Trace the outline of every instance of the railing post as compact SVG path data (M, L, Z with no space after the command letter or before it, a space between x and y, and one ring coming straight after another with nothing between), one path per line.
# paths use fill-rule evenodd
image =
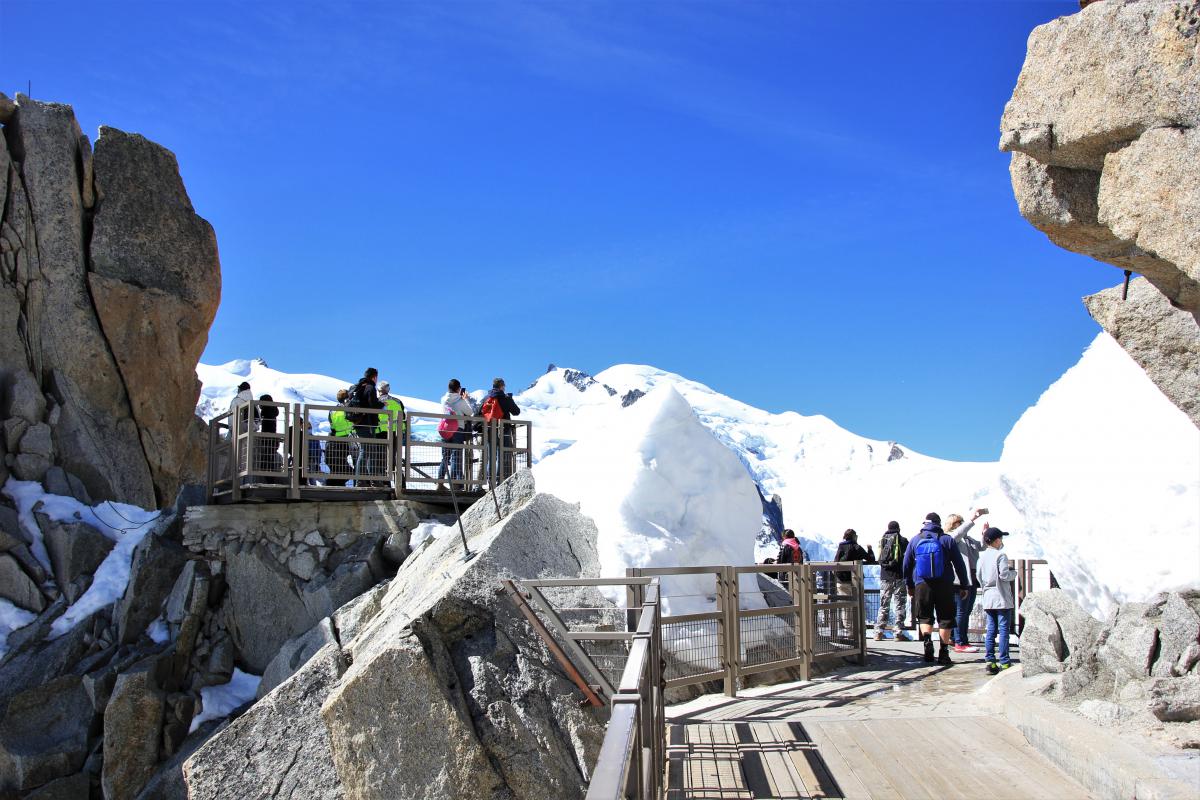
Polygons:
M231 428L230 451L231 477L231 498L234 503L240 502L242 496L240 476L241 420L241 412L242 406L236 406L232 415L233 424ZM246 464L249 464L249 456Z
M214 499L215 487L216 453L216 444L217 440L215 423L211 422L208 425L208 445L206 469L206 492L207 504L212 504Z
M290 457L289 480L289 499L300 499L300 477L307 466L307 446L306 429L301 420L301 412L299 404L290 404L288 416L291 420L288 424L289 429L285 449ZM285 463L289 462L285 455Z
M811 666L813 659L815 617L813 607L813 595L814 589L811 565L802 563L796 576L800 585L800 596L801 616L803 623L802 636L803 662L800 668L802 680L807 681L811 679Z
M854 585L857 601L857 626L856 635L859 651L858 663L865 666L867 649L866 640L864 576L861 561L855 561L854 580Z
M725 695L736 698L740 671L740 598L737 585L737 578L732 566L719 567L718 580L724 591L725 599L725 616L727 631L724 642L726 650L725 655L726 662Z

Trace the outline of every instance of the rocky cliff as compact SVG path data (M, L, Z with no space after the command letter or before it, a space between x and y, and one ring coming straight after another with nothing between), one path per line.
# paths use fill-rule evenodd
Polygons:
M94 151L68 106L0 95L0 408L4 434L0 447L0 484L11 474L22 480L44 480L51 467L61 467L60 480L96 500L111 499L151 508L171 503L182 482L199 479L203 466L203 424L193 415L199 388L195 370L220 298L220 270L214 231L193 211L173 153L141 136L102 126Z
M1200 152L1200 0L1106 0L1034 29L1029 39L1027 55L1018 82L1001 120L1001 149L1012 152L1010 176L1021 213L1057 245L1142 275L1176 308L1200 320ZM1094 317L1122 343L1172 399L1179 401L1177 374L1200 374L1200 328L1171 325L1177 344L1156 347L1153 337L1166 333L1157 323L1133 324L1139 309L1111 314L1112 296L1088 303ZM1200 417L1193 406L1184 409L1200 427ZM1164 314L1141 303L1156 321ZM1110 326L1119 317L1122 334Z

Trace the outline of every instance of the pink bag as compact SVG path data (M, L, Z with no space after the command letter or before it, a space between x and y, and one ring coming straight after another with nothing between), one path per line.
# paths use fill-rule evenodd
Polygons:
M438 432L443 440L450 441L458 431L459 427L459 421L455 418L442 419L437 428ZM444 413L449 414L455 414L454 410L449 406L444 406Z

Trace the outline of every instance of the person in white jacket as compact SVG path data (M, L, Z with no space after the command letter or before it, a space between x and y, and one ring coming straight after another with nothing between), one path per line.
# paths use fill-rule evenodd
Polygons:
M1015 606L1011 581L1015 578L1015 572L1009 564L1007 555L1003 553L1003 538L1007 533L997 528L986 528L983 536L984 550L979 556L975 574L982 590L982 606L987 616L987 624L985 638L985 662L988 672L993 675L1010 667L1009 643L1011 611ZM996 642L999 638L998 660Z
M467 440L470 435L468 417L474 416L474 410L460 382L456 379L451 379L448 383L448 392L442 397L443 413L455 415L456 419L444 421L439 429L442 438L447 444L460 445ZM463 465L463 449L458 447L443 448L438 477L439 483L448 476L451 481L460 481L464 479ZM452 432L445 427L453 427Z

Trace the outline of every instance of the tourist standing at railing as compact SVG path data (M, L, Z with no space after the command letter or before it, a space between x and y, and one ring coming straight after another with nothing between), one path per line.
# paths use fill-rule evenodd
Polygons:
M327 486L345 486L350 469L348 461L351 452L349 438L354 428L353 424L349 419L345 410L349 394L348 390L342 389L337 392L336 397L339 407L330 411L328 417L331 435L336 439L327 443L326 454L326 462L330 472L330 477L327 481Z
M903 559L909 542L900 532L900 524L896 521L890 521L881 540L878 561L880 568L879 608L876 622L875 639L882 640L890 619L893 603L895 607L896 629L896 638L911 642L912 638L905 629L905 621L908 604L908 595L903 572Z
M876 564L876 559L871 545L865 551L857 541L857 532L853 529L848 529L844 532L843 540L838 546L834 560L838 562L861 562L867 564ZM837 594L841 599L856 598L852 582L852 572L842 570L836 572ZM852 630L850 609L842 609L840 615L843 627L848 631Z
M970 644L969 637L970 618L976 599L979 585L975 576L978 559L983 549L982 543L969 535L977 519L986 513L986 509L974 510L971 520L965 524L962 515L954 514L948 517L946 532L953 537L966 564L969 580L967 585L958 584L955 599L956 606L955 627L953 634L953 650L960 653L978 653L978 648Z
M282 472L282 462L278 451L281 441L273 437L261 437L256 440L256 453L255 464L256 470L274 473ZM277 434L278 428L279 407L270 404L274 401L271 395L265 394L259 397L260 405L255 409L260 419L260 429L262 433ZM263 482L274 482L269 477Z
M382 404L385 412L379 415L379 422L376 428L376 438L387 440L394 429L398 434L397 443L401 448L405 445L407 437L407 425L405 409L402 401L390 394L390 383L382 380L379 384L379 400ZM382 460L382 466L386 466L386 454Z
M309 474L307 481L309 486L317 486L322 485L322 480L316 477L321 471L320 466L322 455L322 448L320 440L313 438L309 438L307 442L307 470ZM311 436L312 432L312 421L305 418L304 423L306 432Z
M448 390L442 398L443 412L463 419L448 419L439 425L439 432L443 440L449 445L460 445L467 441L470 434L468 418L474 415L474 409L465 390L458 379L451 379L448 383ZM440 482L448 477L452 481L460 481L464 479L463 464L463 449L459 447L443 448L438 477L440 491L443 487Z
M236 412L240 408L245 408L238 416L238 428L243 432L249 429L250 409L255 405L249 382L241 382L238 387L238 391L232 400L229 408L229 412ZM258 409L254 408L254 426L257 430L259 418Z
M360 476L374 476L380 468L377 464L379 454L375 452L375 446L366 443L375 437L375 428L377 424L377 414L354 411L350 411L348 416L355 427L355 435L359 441L358 455L355 467L355 485L360 486L370 482L361 480ZM351 409L381 409L384 405L379 401L376 385L378 378L378 370L369 366L350 392L347 404Z
M920 534L910 541L904 557L903 568L908 589L914 597L914 614L924 646L924 660L931 663L934 659L932 638L933 620L936 611L941 642L937 659L940 664L949 665L953 663L948 652L954 626L955 584L964 585L969 583L963 558L954 540L942 530L940 515L931 511L927 516Z
M506 384L502 378L494 378L493 387L485 399L481 408L481 413L487 422L499 429L499 450L486 454L485 476L493 478L498 484L513 472L513 457L511 452L514 442L511 426L503 426L503 421L519 415L520 411L511 394L505 392ZM496 438L494 429L492 439Z
M995 674L1011 666L1009 646L1012 612L1015 606L1011 582L1017 574L1009 565L1008 557L1003 553L1003 537L1009 534L997 528L987 528L983 537L985 548L977 564L976 577L983 591L982 604L987 617L985 640L985 660L988 673ZM996 641L998 637L999 643L999 658L996 657Z

